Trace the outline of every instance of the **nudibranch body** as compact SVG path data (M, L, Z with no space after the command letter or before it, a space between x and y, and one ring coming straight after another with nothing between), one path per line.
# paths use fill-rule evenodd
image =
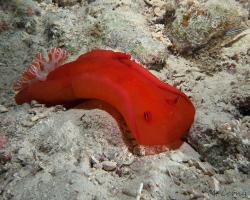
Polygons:
M15 84L14 88L17 92L16 99L17 105L34 100L48 105L67 104L76 101L87 99L97 99L108 103L115 107L122 115L136 140L138 144L147 145L166 145L170 146L181 141L182 136L186 134L193 122L195 113L195 108L189 99L185 94L173 87L159 80L140 65L131 59L130 55L124 53L105 50L94 50L82 55L75 61L64 64L63 63L67 58L67 53L60 49L53 49L49 51L47 61L40 53L34 60L31 65L23 74L20 80Z

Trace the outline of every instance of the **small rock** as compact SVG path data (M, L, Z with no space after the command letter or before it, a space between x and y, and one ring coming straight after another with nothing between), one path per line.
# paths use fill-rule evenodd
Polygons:
M45 118L40 116L42 115L36 115L30 118L31 122L33 122L37 121L42 118Z
M215 170L213 168L210 164L206 162L202 162L194 160L191 160L188 162L190 166L194 166L198 169L202 170L202 172L206 175L213 176L215 174Z
M214 177L212 177L212 179L210 183L209 183L211 187L213 192L216 193L218 193L220 190L220 182Z
M31 119L31 122L35 122L39 120L40 119L46 118L49 114L55 110L55 107L51 107L47 109L43 112L36 115L32 117L31 117L30 121Z
M33 123L35 122L25 121L20 124L24 127L31 127L35 124Z
M174 152L173 151L170 155L170 159L173 161L178 162L183 162L185 160L185 156L182 152L178 151Z
M112 171L116 169L117 165L117 163L113 161L103 161L102 164L103 169L106 171Z
M55 108L55 112L62 111L66 111L66 108L62 105L56 105Z
M6 106L0 105L0 113L3 113L8 112L8 108L4 107Z
M184 155L185 153L185 159L189 159L190 161L190 159L199 160L200 158L200 154L196 151L195 151L193 147L191 147L188 143L184 142L179 149ZM184 161L185 163L185 160Z
M44 107L44 105L37 102L38 101L32 100L30 104L31 104L31 107Z

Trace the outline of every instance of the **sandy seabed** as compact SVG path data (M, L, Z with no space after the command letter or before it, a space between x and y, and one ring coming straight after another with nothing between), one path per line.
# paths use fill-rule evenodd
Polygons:
M248 1L190 0L177 1L173 0L119 0L70 0L12 0L8 1L0 0L0 181L0 199L23 200L66 200L70 199L93 200L131 200L163 200L210 199L214 200L231 199L250 200L250 38L249 17L250 5ZM164 82L174 85L188 95L197 108L195 121L184 143L179 149L168 151L162 147L148 148L137 145L134 139L129 136L129 132L123 122L119 125L110 114L100 109L85 109L80 106L68 110L61 106L47 107L36 102L31 104L15 105L14 98L13 83L18 80L22 72L29 64L37 53L44 53L55 46L67 50L70 54L69 60L75 60L79 55L96 48L110 49L130 53L134 59L141 63L152 73ZM128 134L124 139L124 132Z

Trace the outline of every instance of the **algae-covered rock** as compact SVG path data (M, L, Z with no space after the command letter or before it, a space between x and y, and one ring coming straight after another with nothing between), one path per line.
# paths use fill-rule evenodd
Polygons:
M170 35L173 42L178 51L184 51L198 48L203 45L207 44L210 39L214 37L218 36L222 34L227 30L234 27L239 27L244 20L247 19L247 11L242 8L238 3L233 0L224 1L210 0L205 1L203 0L185 0L179 2L176 9L175 14L175 18L170 27Z
M109 48L130 53L131 53L133 57L137 59L144 64L154 64L160 60L165 56L166 52L166 47L163 43L158 40L154 39L151 34L150 30L147 26L147 22L145 18L139 9L140 9L141 4L137 4L126 0L122 0L118 5L111 1L105 1L105 4L101 1L96 1L90 4L89 9L89 13L90 17L86 20L88 27L89 32L93 40L87 48L92 49L98 47ZM112 6L106 6L110 4Z
M41 15L41 10L37 3L30 0L24 1L18 0L2 1L0 0L0 7L1 11L0 16L0 33L8 30L12 30L15 28L25 28L28 33L35 33L36 29L36 21L34 18Z
M130 17L124 13L114 13L114 15L103 15L103 21L104 29L102 33L104 43L111 47L111 48L115 48L122 49L131 53L135 57L144 63L151 63L154 61L154 57L163 57L165 53L165 49L164 45L151 37L149 32L145 26L146 22L143 20L141 15L139 15L134 18ZM132 17L132 12L131 15Z
M0 5L4 12L9 11L11 11L14 15L19 16L26 16L30 17L36 15L40 15L41 10L37 3L31 0L21 1L23 0L13 0L7 1L1 0L0 3Z
M196 136L191 136L194 138L199 139L198 145L194 145L198 148L203 159L207 161L220 171L224 171L227 169L236 169L242 172L247 174L250 169L250 159L249 155L250 147L250 136L249 132L250 120L249 115L239 120L234 120L227 123L219 124L217 126L214 130L210 129L199 130L200 133L197 132L197 126L195 131Z

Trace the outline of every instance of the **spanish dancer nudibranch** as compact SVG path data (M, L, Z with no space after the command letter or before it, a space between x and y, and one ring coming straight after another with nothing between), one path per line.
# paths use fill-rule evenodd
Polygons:
M15 99L17 104L22 104L34 100L47 105L66 104L87 99L97 99L109 103L121 113L138 144L145 145L166 145L170 147L174 144L181 142L182 137L188 132L194 120L195 109L192 103L186 95L177 89L159 80L139 64L132 60L130 55L124 53L107 50L94 50L80 56L75 61L64 64L68 56L64 50L60 49L53 49L48 52L48 60L42 54L38 54L31 64L14 86L16 93Z

